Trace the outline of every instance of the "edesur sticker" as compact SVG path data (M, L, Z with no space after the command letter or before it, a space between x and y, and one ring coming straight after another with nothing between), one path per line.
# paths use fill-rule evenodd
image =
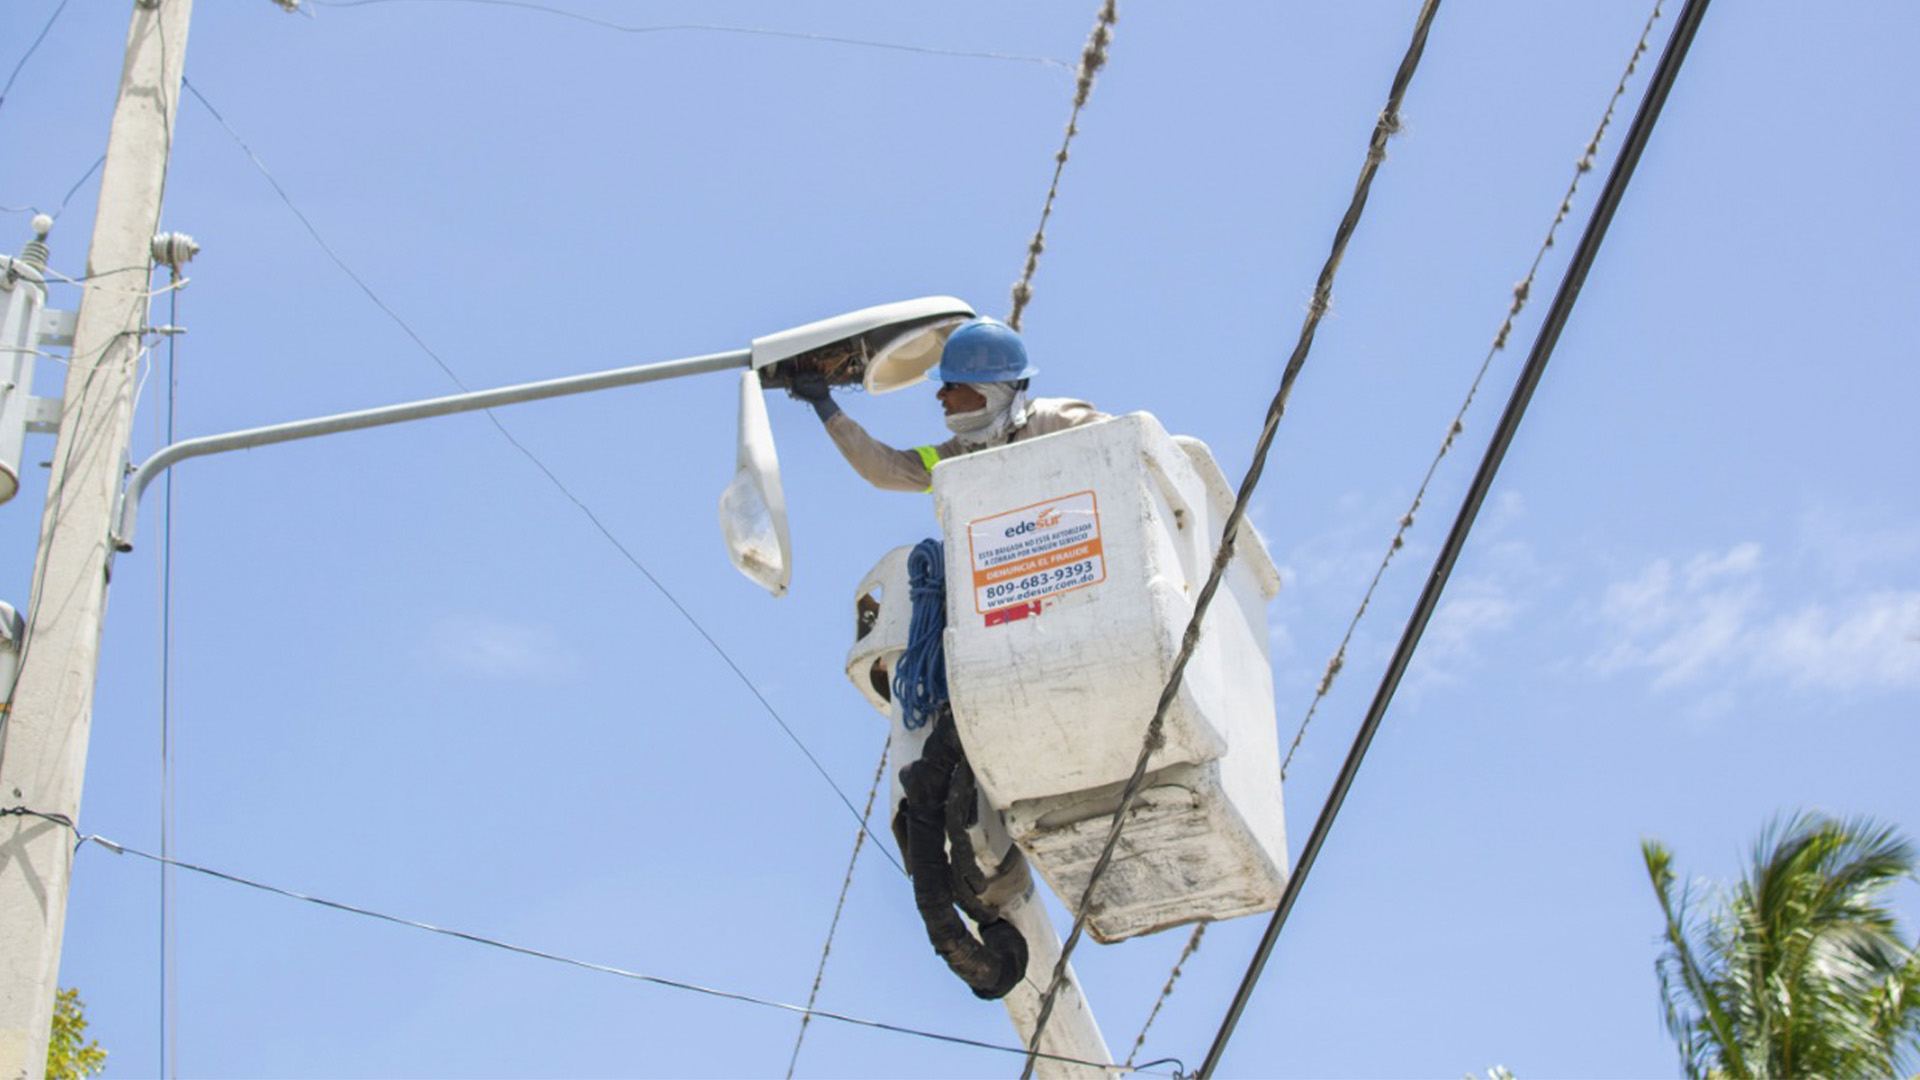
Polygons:
M1045 501L968 523L976 611L983 614L1015 605L1036 605L1043 598L1104 581L1105 572L1096 499L1091 490Z

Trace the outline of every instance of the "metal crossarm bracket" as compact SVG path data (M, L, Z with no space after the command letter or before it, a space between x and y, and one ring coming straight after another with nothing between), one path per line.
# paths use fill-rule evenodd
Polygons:
M60 310L48 308L42 310L38 328L39 344L50 346L70 347L73 343L77 322L77 311Z
M61 398L35 396L28 399L25 415L25 430L34 433L58 433L62 415L63 402Z

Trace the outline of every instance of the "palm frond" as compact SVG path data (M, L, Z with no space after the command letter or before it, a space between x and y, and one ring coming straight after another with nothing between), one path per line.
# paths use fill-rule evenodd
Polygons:
M1898 881L1915 878L1916 850L1897 830L1864 817L1841 821L1815 812L1777 818L1762 831L1743 879L1720 896L1704 916L1693 909L1687 887L1675 892L1670 853L1655 841L1643 841L1643 855L1666 921L1666 946L1656 963L1666 1019L1689 1077L1895 1075L1920 1052L1920 965L1915 946L1905 941L1883 893Z
M1674 876L1671 869L1671 852L1656 841L1644 840L1641 847L1649 875L1666 921L1665 936L1668 946L1655 964L1661 985L1666 1025L1678 1042L1684 1069L1691 1080L1719 1071L1733 1080L1743 1080L1750 1076L1733 1035L1734 1029L1706 969L1699 962L1687 923L1691 887L1683 886L1677 900L1673 894ZM1727 1053L1714 1054L1715 1047L1727 1048ZM1691 1012L1682 1008L1682 1001L1692 1004Z

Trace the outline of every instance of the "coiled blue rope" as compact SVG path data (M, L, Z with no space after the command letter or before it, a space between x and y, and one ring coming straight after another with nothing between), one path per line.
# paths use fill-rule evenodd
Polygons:
M944 552L940 540L928 539L918 543L908 558L908 574L912 611L908 645L897 666L893 687L895 699L901 704L904 726L909 730L918 730L929 722L935 711L949 699L944 653L945 605Z

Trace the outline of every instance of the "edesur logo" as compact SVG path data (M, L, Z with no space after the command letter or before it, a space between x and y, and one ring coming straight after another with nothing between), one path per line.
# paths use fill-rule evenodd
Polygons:
M1011 538L1041 529L1050 528L1058 524L1062 516L1058 510L1051 506L1040 511L1034 520L1022 522L1006 529L1004 533L1005 537Z

